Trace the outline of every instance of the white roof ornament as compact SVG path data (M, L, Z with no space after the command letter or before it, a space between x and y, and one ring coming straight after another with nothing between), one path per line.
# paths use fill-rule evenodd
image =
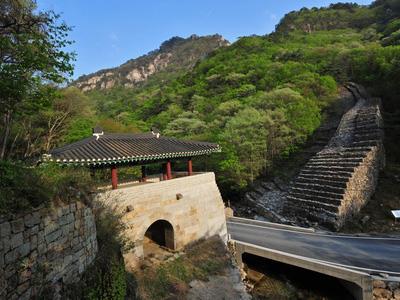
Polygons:
M159 138L160 136L160 131L156 128L154 127L155 126L151 127L151 133L155 136L157 137L155 138Z
M94 137L95 135L96 139L97 141L100 137L100 136L104 135L104 132L102 128L97 126L94 128L92 128L92 133Z

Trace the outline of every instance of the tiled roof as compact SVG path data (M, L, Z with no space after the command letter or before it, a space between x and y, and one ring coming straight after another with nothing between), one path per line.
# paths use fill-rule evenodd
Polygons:
M218 144L203 142L179 140L178 139L162 136L158 137L151 133L145 133L143 134L105 134L98 137L94 136L85 139L53 150L49 154L44 156L44 160L67 164L89 165L93 166L97 165L112 164L146 161L150 161L174 158L190 157L208 154L215 152L220 152L220 148Z

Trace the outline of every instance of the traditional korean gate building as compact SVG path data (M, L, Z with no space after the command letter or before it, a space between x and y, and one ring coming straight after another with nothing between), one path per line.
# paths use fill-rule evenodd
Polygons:
M223 202L212 172L193 172L192 159L198 156L220 152L220 147L216 144L205 142L187 141L163 136L156 132L137 134L105 134L100 130L94 130L93 136L86 139L52 150L44 159L66 165L80 165L95 170L99 168L108 168L111 173L111 188L103 190L96 197L123 214L123 220L127 226L126 235L134 245L133 249L124 255L130 261L134 258L143 257L143 241L145 236L164 246L173 249L177 249L197 240L217 234L226 240L226 227ZM138 181L118 186L118 168L130 166L141 166L141 177ZM162 165L162 173L154 175L147 174L146 166L155 163ZM185 172L173 172L171 161L185 161L187 167Z

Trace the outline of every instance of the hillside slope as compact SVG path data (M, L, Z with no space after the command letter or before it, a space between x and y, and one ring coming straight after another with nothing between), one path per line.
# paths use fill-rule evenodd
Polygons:
M188 38L174 37L162 43L159 49L152 51L145 55L128 61L118 67L114 68L101 70L91 74L80 77L72 84L84 91L88 91L96 89L109 89L120 84L126 87L133 87L145 81L151 76L163 71L170 75L191 69L197 61L216 49L230 43L221 36L216 35L200 37L196 35L193 35Z
M365 39L378 39L384 46L391 45L400 45L400 22L399 18L400 10L400 1L392 0L379 0L374 2L369 6L365 6L354 3L342 3L332 4L328 7L317 8L315 7L310 9L306 8L288 13L276 27L275 35L284 34L293 31L301 31L307 33L324 30L345 29L351 28L358 30L369 29L365 33Z
M278 24L276 32L263 36L243 37L228 47L220 47L195 64L187 63L188 69L170 72L176 64L170 64L161 71L135 83L135 88L129 88L131 82L124 81L129 71L115 78L122 81L112 88L92 90L85 94L94 104L97 116L90 122L99 123L108 131L132 126L141 130L147 130L152 126L159 128L163 134L182 138L218 142L224 151L208 160L207 167L215 171L220 185L227 196L237 197L238 191L243 191L258 178L270 175L277 166L277 162L302 148L305 142L329 115L329 109L338 97L338 87L349 81L360 83L368 88L371 95L382 97L384 110L394 112L399 109L400 49L393 38L391 46L383 42L389 37L394 38L399 29L396 25L399 21L398 1L388 0L379 0L368 6L337 4L330 7L317 9L305 9L287 14ZM198 168L204 168L206 163L199 163ZM99 80L95 87L102 86ZM186 44L182 39L179 43Z

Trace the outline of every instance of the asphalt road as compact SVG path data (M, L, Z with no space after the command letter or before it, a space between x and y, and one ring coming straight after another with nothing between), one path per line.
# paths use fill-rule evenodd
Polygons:
M237 223L233 221L227 221L228 231L232 239L251 244L296 255L318 260L337 265L366 272L371 274L378 273L386 273L397 276L400 275L400 238L361 237L342 235L334 235L322 233L314 233L302 232L284 229L247 224Z

